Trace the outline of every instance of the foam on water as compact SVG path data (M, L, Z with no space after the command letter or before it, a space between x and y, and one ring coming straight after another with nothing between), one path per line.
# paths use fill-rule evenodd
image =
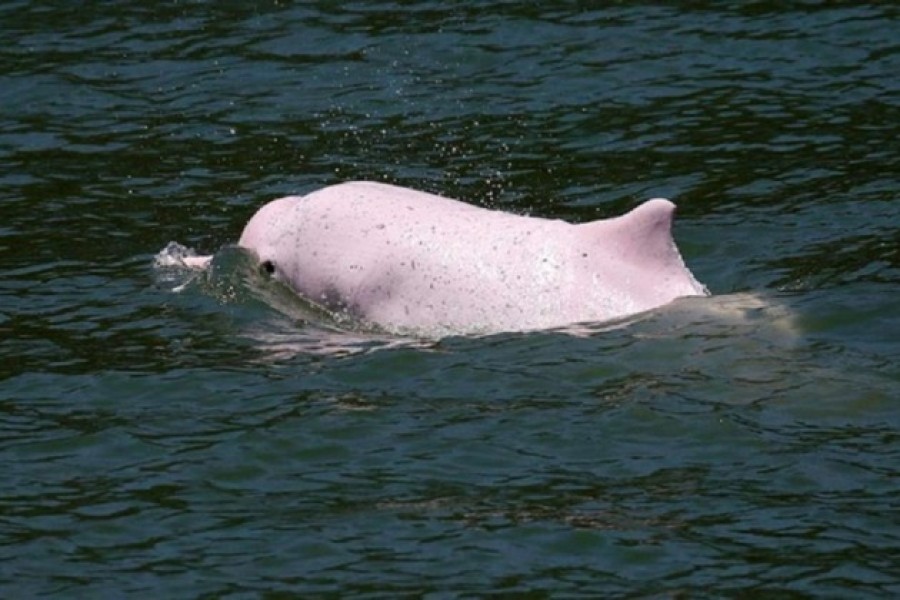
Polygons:
M201 258L199 254L193 249L171 240L167 245L154 256L152 264L158 283L169 288L176 293L180 293L193 281L199 276L197 267L191 264L190 259Z

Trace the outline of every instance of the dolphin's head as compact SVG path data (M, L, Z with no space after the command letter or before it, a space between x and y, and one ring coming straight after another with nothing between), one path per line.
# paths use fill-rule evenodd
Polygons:
M291 213L298 198L292 196L274 200L260 208L248 222L245 227L238 242L239 246L252 252L258 259L263 270L270 275L277 276L280 272L283 265L280 265L282 254L279 247L285 243L291 235Z

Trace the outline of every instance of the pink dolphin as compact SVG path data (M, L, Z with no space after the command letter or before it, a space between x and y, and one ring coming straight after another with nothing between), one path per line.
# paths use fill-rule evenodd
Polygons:
M707 289L687 270L670 234L675 206L666 199L651 199L623 216L581 224L516 215L482 208L440 196L381 183L350 182L321 189L307 195L281 198L265 205L249 220L237 244L255 253L263 270L308 300L337 313L345 313L362 323L392 332L434 335L534 330L585 322L609 321L656 308L682 296L708 295ZM204 266L209 259L201 256L190 261L194 266Z

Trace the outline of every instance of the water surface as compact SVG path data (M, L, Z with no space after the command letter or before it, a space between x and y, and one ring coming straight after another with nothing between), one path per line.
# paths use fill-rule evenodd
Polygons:
M900 11L889 3L626 3L595 9L510 3L217 4L120 2L84 6L10 1L0 9L0 457L6 484L0 500L0 587L8 597L485 596L674 596L891 597L900 593L898 296ZM211 253L236 240L246 219L266 200L352 179L376 179L465 199L483 206L581 222L616 215L655 195L672 198L680 206L675 235L691 269L738 318L722 318L683 303L628 326L421 342L343 332L299 317L288 299L262 294L237 265L174 294L152 259L171 240ZM733 304L746 293L766 300L759 306Z

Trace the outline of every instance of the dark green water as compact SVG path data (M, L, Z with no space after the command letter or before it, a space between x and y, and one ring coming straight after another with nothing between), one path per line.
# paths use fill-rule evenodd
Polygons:
M0 9L0 352L0 590L2 597L483 597L893 597L900 594L900 252L900 9L890 2L635 2L582 11L569 3L137 3L5 2ZM731 294L755 294L765 301L733 320L678 306L626 327L577 336L550 332L411 344L304 325L230 264L179 293L151 262L171 239L209 253L236 239L246 219L267 199L360 178L385 180L509 210L581 221L618 214L650 196L669 196L680 205L675 237L695 274L727 305Z

